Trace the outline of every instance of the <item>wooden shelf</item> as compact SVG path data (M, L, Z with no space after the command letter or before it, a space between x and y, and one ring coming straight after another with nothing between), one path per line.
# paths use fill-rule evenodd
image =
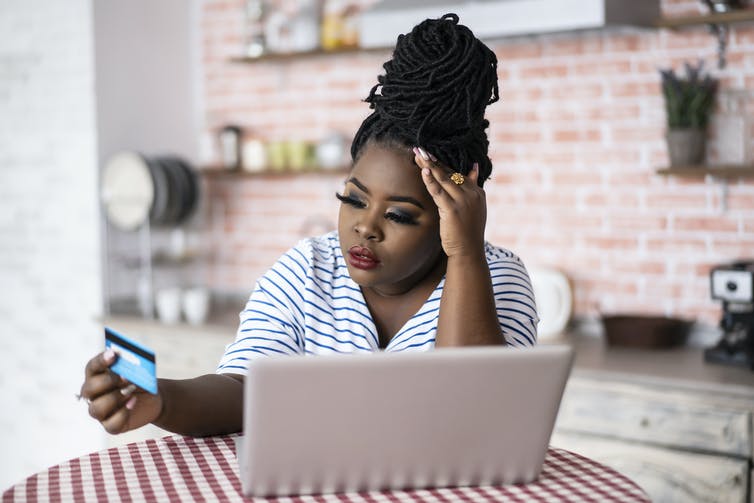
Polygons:
M713 13L705 15L686 16L680 17L663 18L655 22L656 26L662 28L677 28L709 24L724 24L746 22L754 21L754 9L748 8L722 13Z
M286 169L282 170L275 170L269 169L257 172L252 172L241 170L234 170L212 167L205 167L198 170L198 173L202 176L210 178L265 178L269 179L282 178L286 178L302 176L317 176L321 177L330 176L344 176L350 169L350 167L346 167L330 169L309 168L301 170Z
M368 48L360 47L350 47L341 49L329 50L325 50L320 48L310 51L306 51L283 53L270 53L257 57L236 57L229 59L233 62L238 63L254 63L268 61L283 61L296 60L302 58L324 56L329 56L341 54L372 53L384 53L390 51L392 48L384 47L372 47Z
M711 176L717 178L750 178L754 177L754 166L734 165L729 165L707 166L702 165L700 166L684 166L663 168L657 169L656 174L670 176L696 177Z

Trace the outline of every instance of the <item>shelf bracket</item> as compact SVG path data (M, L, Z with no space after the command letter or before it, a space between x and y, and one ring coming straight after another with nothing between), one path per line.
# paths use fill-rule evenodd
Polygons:
M726 53L728 40L729 28L728 23L711 23L708 25L711 33L716 37L717 45L718 69L724 69L726 65Z

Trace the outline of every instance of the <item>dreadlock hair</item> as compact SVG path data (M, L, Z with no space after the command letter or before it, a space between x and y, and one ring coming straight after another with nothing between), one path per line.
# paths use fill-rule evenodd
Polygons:
M367 144L374 142L390 146L401 145L410 148L420 146L435 156L439 162L465 175L471 170L474 162L479 162L479 187L490 176L492 165L487 153L489 143L485 130L490 124L484 117L485 107L499 100L497 77L497 57L487 46L477 39L469 28L459 24L458 15L450 13L439 19L428 19L415 26L410 33L399 35L392 59L384 63L385 74L378 76L378 84L373 87L365 100L374 111L364 120L351 145L351 158L356 162Z

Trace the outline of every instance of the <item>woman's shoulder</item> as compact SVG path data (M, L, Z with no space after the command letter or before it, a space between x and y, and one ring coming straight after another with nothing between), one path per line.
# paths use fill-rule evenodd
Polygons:
M342 255L340 249L339 237L337 231L333 231L326 234L318 236L305 238L300 241L293 247L285 253L283 257L306 265L310 267L317 266L321 267L325 264L335 264Z
M488 263L508 262L523 265L523 263L519 256L509 249L497 246L485 241L485 255Z

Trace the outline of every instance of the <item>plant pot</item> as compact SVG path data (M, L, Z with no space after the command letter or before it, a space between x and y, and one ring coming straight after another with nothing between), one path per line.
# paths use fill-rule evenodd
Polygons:
M666 137L670 162L671 166L691 166L703 164L705 159L706 133L704 129L672 129L667 132Z

